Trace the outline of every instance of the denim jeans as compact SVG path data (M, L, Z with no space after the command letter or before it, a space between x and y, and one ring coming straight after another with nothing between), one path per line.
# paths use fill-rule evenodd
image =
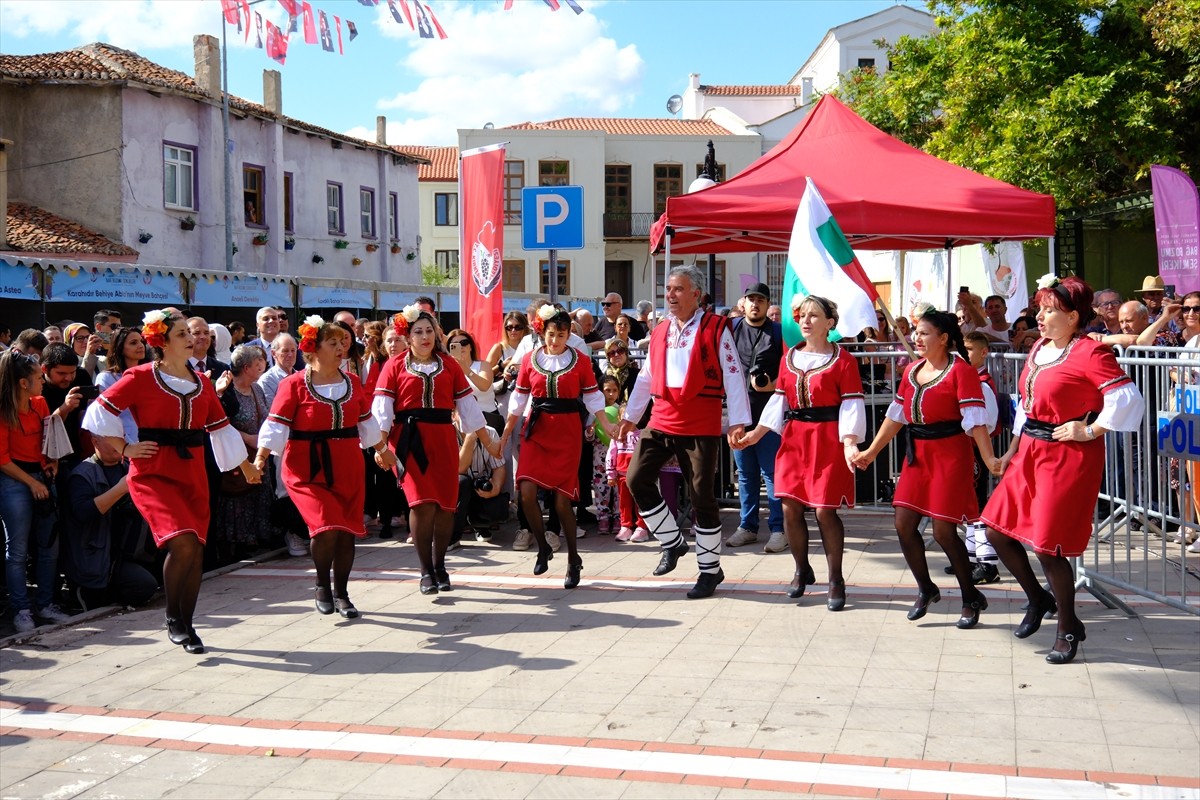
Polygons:
M0 515L5 535L5 562L7 584L13 611L29 610L31 606L26 586L26 573L31 541L36 537L37 548L36 578L38 587L36 601L39 609L49 605L53 600L57 577L58 542L54 527L56 519L54 513L46 514L36 508L31 490L23 483L0 473ZM43 476L39 473L32 476L42 481Z
M774 493L774 476L776 456L781 442L781 436L769 430L755 446L733 451L734 460L737 467L740 505L740 527L757 534L759 527L759 512L762 484L765 483L768 507L768 530L772 533L783 531L783 518L782 503Z

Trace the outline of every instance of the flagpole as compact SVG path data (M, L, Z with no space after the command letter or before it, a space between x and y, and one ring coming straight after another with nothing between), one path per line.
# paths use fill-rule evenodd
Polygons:
M917 356L908 340L896 330L895 320L886 304L881 301L878 304L880 309L883 313L887 324L893 333L896 334L899 341L903 346L910 358L916 360Z

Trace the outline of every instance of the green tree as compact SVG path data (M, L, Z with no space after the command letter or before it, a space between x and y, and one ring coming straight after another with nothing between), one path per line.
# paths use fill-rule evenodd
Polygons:
M889 47L890 69L881 75L859 69L845 76L836 92L869 121L893 135L936 156L1022 187L1053 195L1062 210L1149 188L1149 168L1153 163L1176 166L1194 175L1200 154L1200 0L978 0L974 2L930 2L938 25L927 38L904 37Z

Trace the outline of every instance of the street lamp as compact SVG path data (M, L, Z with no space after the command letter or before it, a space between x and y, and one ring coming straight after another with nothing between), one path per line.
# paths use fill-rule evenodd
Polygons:
M688 194L706 189L718 183L718 170L715 155L715 149L713 141L709 140L707 144L707 150L702 173L689 185ZM708 255L707 276L708 291L713 300L713 306L717 305L717 300L715 294L716 270L716 255L711 253Z

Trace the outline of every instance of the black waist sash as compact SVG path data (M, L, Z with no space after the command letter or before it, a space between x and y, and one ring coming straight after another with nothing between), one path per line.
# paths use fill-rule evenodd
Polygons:
M40 462L30 462L15 460L11 462L26 473L32 475L42 473L43 467Z
M1053 430L1063 423L1059 422L1051 422L1027 418L1022 429L1022 434L1042 441L1053 442ZM1090 412L1082 416L1068 421L1083 421L1090 425L1099 416L1094 412Z
M205 431L201 429L188 429L184 430L165 428L139 428L138 436L140 441L149 441L166 446L174 447L180 459L190 460L194 457L190 449L204 446Z
M319 474L324 471L326 487L332 487L334 480L334 465L329 441L335 439L347 439L358 438L357 427L344 427L338 429L315 431L290 430L289 437L298 441L308 441L313 443L310 449L310 482L316 482Z
M424 473L428 468L428 456L424 448L419 430L420 424L452 424L451 409L423 408L414 408L395 411L395 423L404 425L395 448L397 460L402 469L410 452L419 469Z
M830 422L837 421L839 417L840 405L832 406L819 406L804 408L792 408L785 412L784 418L789 421L814 422Z
M915 446L915 440L932 440L948 438L964 432L960 421L948 421L928 424L909 424L906 448L906 463L910 465L916 463Z
M586 409L579 398L558 398L536 397L531 399L531 410L528 422L525 428L524 438L529 438L532 434L536 422L543 413L553 414L574 413L579 413L583 421L586 417Z

